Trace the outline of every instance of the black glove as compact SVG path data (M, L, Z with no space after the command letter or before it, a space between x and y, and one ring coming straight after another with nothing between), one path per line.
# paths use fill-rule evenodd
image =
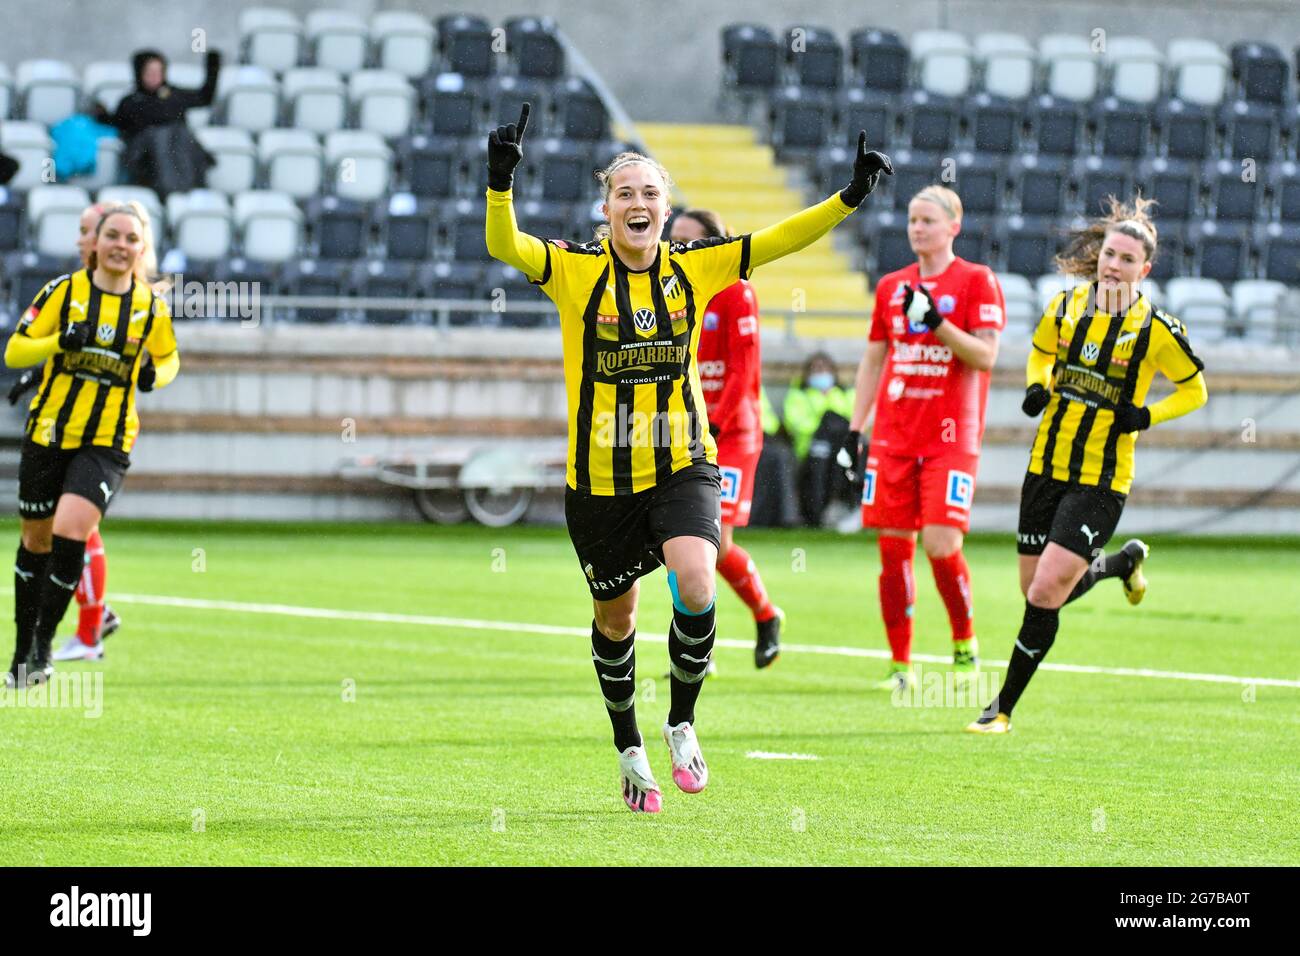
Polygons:
M867 152L865 131L860 131L852 181L840 193L840 197L847 206L856 207L873 191L883 171L887 175L893 175L892 165L887 155L874 150Z
M136 384L137 389L142 392L150 392L153 390L156 378L156 368L152 359L147 353L143 359L138 374Z
M58 340L59 347L65 352L79 351L85 347L89 340L91 329L91 322L87 318L86 320L70 322L67 328L62 331Z
M902 310L909 320L913 321L912 309L917 295L922 295L926 311L919 320L931 331L936 330L943 321L942 317L939 313L931 295L925 288L905 285L906 292Z
M1121 433L1129 433L1148 429L1152 423L1149 409L1145 406L1140 407L1126 401L1118 405L1114 411L1114 427Z
M861 480L865 470L865 460L868 448L868 443L859 431L849 431L837 453L836 462L845 472L846 477L850 483L856 483Z
M1022 411L1031 418L1036 417L1045 409L1050 400L1051 394L1049 390L1040 384L1032 384L1026 390L1025 397L1022 403Z
M530 113L530 103L525 102L522 107L518 123L505 126L500 126L489 134L487 159L489 188L496 191L505 191L511 189L513 178L513 171L522 159L522 141Z
M38 378L39 368L33 368L25 371L15 382L9 391L7 396L9 404L15 406L24 393L34 386Z

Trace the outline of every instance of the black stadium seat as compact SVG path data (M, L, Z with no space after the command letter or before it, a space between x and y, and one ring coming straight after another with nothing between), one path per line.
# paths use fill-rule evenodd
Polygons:
M786 87L773 94L770 107L773 144L779 154L792 150L811 150L821 146L826 142L830 132L833 109L830 99L821 91L806 91L799 87Z
M1070 156L1081 152L1083 118L1079 106L1069 101L1043 94L1032 101L1029 112L1032 137L1039 153L1046 153Z
M1055 271L1052 265L1052 258L1058 247L1059 238L1052 219L1042 218L1029 218L1013 215L1002 220L997 229L996 240L999 247L1002 264L1001 270L1031 277L1036 277Z
M800 86L824 89L834 89L840 87L845 52L834 33L826 28L798 23L785 31L785 56L794 81Z
M1230 52L1233 74L1237 80L1244 98L1250 101L1280 106L1286 101L1290 74L1289 66L1281 50L1271 44L1255 42L1242 42L1232 45Z
M973 216L965 215L962 220L961 231L954 241L954 253L967 261L985 263L991 259L992 239L991 218L986 216Z
M1149 153L1150 115L1147 106L1127 102L1113 97L1106 97L1096 103L1093 113L1093 119L1096 129L1096 151L1102 156L1138 158Z
M440 17L436 22L439 51L444 69L469 77L485 77L493 73L494 59L491 26L481 17L462 14L452 14Z
M1062 157L1050 155L1034 155L1030 154L1012 161L1009 168L1009 175L1014 191L1019 199L1019 209L1022 215L1029 217L1039 216L1058 217L1065 208L1067 191L1072 179L1070 162Z
M771 32L766 27L750 24L733 24L724 28L722 33L724 66L724 81L730 86L742 91L769 90L778 84L780 59L779 44Z
M519 76L546 79L557 79L565 74L565 53L557 34L555 22L549 18L524 16L507 19L504 24L507 34L509 52L516 65Z
M1238 100L1222 103L1219 112L1219 124L1222 129L1225 155L1239 158L1253 158L1261 165L1271 160L1277 146L1279 131L1279 117L1277 109L1271 105Z
M419 199L408 193L392 195L375 203L372 219L378 227L381 243L387 258L394 260L419 261L427 260L431 256L438 227L438 209L432 201Z
M962 152L955 157L955 181L945 182L941 173L939 182L954 189L960 196L965 212L978 216L993 216L1003 211L1005 175L1000 157Z
M351 286L357 296L367 298L411 299L416 293L416 267L414 263L379 260L354 262L351 272ZM399 325L413 323L414 315L411 311L390 309L372 309L364 311L366 321L378 324Z
M578 227L570 205L561 203L532 200L526 200L516 203L516 215L519 228L523 231L542 239L562 239L573 242L577 237Z
M1199 187L1199 168L1185 160L1157 157L1143 161L1139 166L1138 184L1144 196L1158 201L1153 215L1161 222L1170 221L1185 222L1197 214Z
M919 153L904 149L893 153L891 157L894 174L882 180L887 184L893 199L893 209L905 212L912 197L923 188L931 184L942 182L944 157L939 154L929 153Z
M1076 160L1074 172L1077 189L1077 207L1085 216L1094 217L1103 213L1106 209L1105 202L1108 196L1113 195L1122 201L1127 199L1134 191L1132 163L1128 160L1086 155Z
M280 282L287 296L340 297L347 295L350 289L350 274L353 263L349 261L304 259L287 263ZM332 308L298 307L293 311L293 319L299 322L322 323L339 321L339 309Z
M1250 224L1242 222L1225 222L1206 221L1191 224L1188 235L1193 257L1193 268L1199 277L1228 282L1246 277L1249 252Z
M431 137L421 134L405 138L399 143L397 151L406 183L412 193L422 198L448 198L454 194L462 159L459 141L451 138Z
M1215 122L1211 111L1206 106L1174 98L1169 98L1160 102L1155 111L1157 136L1161 151L1170 158L1203 161L1211 157L1214 147Z
M50 280L81 268L81 262L75 257L55 257L43 256L33 252L11 252L3 258L3 278L8 288L8 295L13 305L13 311L17 314L29 308L37 295Z
M908 49L898 34L892 31L873 28L855 30L850 37L852 69L865 88L890 93L902 93L907 87L910 57Z
M874 210L861 218L860 233L867 246L869 270L875 281L890 272L900 269L915 261L907 235L907 214L890 210Z
M603 102L592 86L586 80L576 77L570 77L557 86L555 96L556 114L566 138L587 141L601 140L609 135L609 116Z
M484 279L484 266L479 264L448 262L434 262L420 268L417 275L417 284L421 295L428 298L466 301L479 299ZM466 310L449 310L447 320L450 325L460 326L480 323L484 314ZM439 324L442 316L435 311L434 322Z
M1175 221L1161 220L1158 209L1155 218L1158 235L1158 243L1156 256L1149 278L1159 282L1164 282L1171 278L1188 274L1185 250L1187 239L1187 230L1184 225Z
M560 138L550 138L533 142L525 156L525 162L530 165L529 181L540 184L541 198L548 201L565 202L575 202L586 197L592 193L595 182L593 175L595 166L588 148L582 144L572 143Z
M909 93L905 100L905 121L910 133L910 145L913 150L946 152L953 149L957 138L960 119L960 101L918 89Z
M1269 223L1256 226L1256 244L1260 254L1260 272L1262 278L1278 281L1294 286L1300 285L1300 224Z
M445 218L447 233L447 245L454 260L468 262L488 262L489 258L487 251L484 227L486 212L486 201L463 199L456 202L451 212Z
M555 315L536 311L512 310L512 305L523 302L532 305L549 303L549 299L539 287L529 281L525 275L504 263L493 262L486 267L483 292L486 300L500 302L499 310L492 313L502 327L525 328L542 327L556 322Z
M528 137L552 135L545 127L553 84L549 81L511 75L491 77L484 85L483 96L486 105L488 125L494 126L517 122L523 102L531 103Z
M840 142L856 144L858 131L866 131L868 144L876 147L893 142L896 112L896 97L879 91L851 88L839 93L835 103L835 131Z
M1014 101L982 92L971 98L966 108L966 119L970 131L971 145L976 152L985 153L1014 154L1019 151L1021 134L1024 121L1020 105Z
M483 108L478 85L454 73L443 73L425 77L421 82L421 98L424 108L424 122L427 132L438 136L461 137L479 134L484 124L482 116Z
M20 228L23 210L23 201L20 195L9 190L0 189L0 252L18 248L21 234Z
M1209 189L1210 207L1216 220L1250 221L1255 219L1261 206L1262 187L1258 180L1263 178L1267 171L1262 166L1255 169L1255 179L1248 178L1240 160L1223 159L1206 163L1202 173L1203 181Z
M853 152L842 146L824 147L813 162L813 174L820 194L827 195L844 187L852 179L854 156Z
M318 257L326 259L355 259L367 254L369 220L365 203L332 196L310 198L306 205L306 218L314 238L313 246Z
M1287 223L1300 223L1300 165L1292 161L1275 164L1272 170L1271 187L1275 201L1278 220Z

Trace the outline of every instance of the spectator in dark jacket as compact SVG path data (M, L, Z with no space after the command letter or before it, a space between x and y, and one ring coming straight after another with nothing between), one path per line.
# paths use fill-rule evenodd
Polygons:
M17 160L7 154L0 152L0 186L7 184L16 174L19 168L19 164Z

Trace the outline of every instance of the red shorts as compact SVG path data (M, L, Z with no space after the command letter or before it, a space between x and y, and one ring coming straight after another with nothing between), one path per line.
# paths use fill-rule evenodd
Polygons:
M721 523L737 527L746 527L750 516L756 468L762 450L750 452L738 449L736 445L720 445L718 447L717 462L721 475Z
M955 453L929 458L876 454L870 450L865 472L862 506L863 527L916 530L926 525L940 525L958 528L964 533L969 530L970 510L973 502L978 455Z

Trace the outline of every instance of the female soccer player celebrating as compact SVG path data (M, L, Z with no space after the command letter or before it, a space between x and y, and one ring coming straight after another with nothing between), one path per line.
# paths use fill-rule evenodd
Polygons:
M839 464L863 477L862 525L877 528L882 567L878 582L882 615L892 656L889 675L878 687L892 691L915 683L910 660L914 592L912 565L918 529L952 628L954 669L960 674L973 674L978 664L970 573L961 549L968 530L989 384L1004 322L1004 297L990 268L955 257L953 243L960 231L963 209L956 192L934 184L918 192L909 203L908 237L918 262L883 277L878 284L867 348L857 373L855 408ZM876 417L864 468L861 434L874 405Z
M761 265L804 248L846 218L873 189L882 171L892 172L887 157L865 148L865 133L860 134L852 181L838 194L778 224L751 235L673 243L659 241L669 213L671 182L663 166L637 153L620 154L599 174L609 232L594 242L578 246L555 240L544 241L517 230L510 191L530 108L525 103L518 123L494 129L488 141L487 246L491 255L523 272L555 301L560 313L569 419L566 514L570 536L593 598L592 656L614 732L625 803L635 811L658 812L663 804L635 721L635 620L640 576L665 563L674 610L669 636L671 703L664 735L670 751L674 783L688 794L704 789L709 777L694 730L696 702L714 644L714 573L721 530L716 443L710 434L697 360L703 308L714 296Z
M1184 324L1154 306L1141 292L1138 284L1150 272L1157 249L1157 230L1145 211L1152 203L1139 197L1129 206L1109 197L1109 213L1076 233L1056 264L1066 274L1092 280L1056 296L1044 312L1034 336L1027 368L1027 389L1022 408L1031 417L1042 414L1022 490L1018 534L1020 582L1027 603L1001 692L967 731L992 734L1009 732L1011 712L1056 638L1060 608L1106 577L1121 578L1131 603L1139 602L1146 586L1140 569L1148 548L1135 538L1112 556L1102 552L1116 528L1133 481L1136 433L1201 408L1208 399L1202 364L1189 347ZM1156 370L1175 384L1174 393L1148 407L1144 403Z
M717 445L717 462L721 477L721 533L716 568L753 613L757 630L754 664L760 669L769 666L779 655L779 634L785 614L771 603L755 565L747 552L733 542L733 528L747 526L751 509L755 474L763 443L760 400L761 380L761 355L757 300L749 281L740 279L710 299L703 316L697 356L710 430ZM676 215L671 230L672 242L682 244L702 239L720 239L730 235L717 213L703 209L687 209Z
M82 572L86 542L121 484L139 427L135 406L135 388L146 391L169 384L180 365L167 305L148 283L137 281L135 270L145 247L144 226L139 213L129 206L111 206L100 215L88 267L50 281L37 297L8 342L4 361L12 368L44 362L44 370L29 412L19 471L19 506L22 530L15 569L16 649L6 682L19 685L38 682L51 675L50 644Z

